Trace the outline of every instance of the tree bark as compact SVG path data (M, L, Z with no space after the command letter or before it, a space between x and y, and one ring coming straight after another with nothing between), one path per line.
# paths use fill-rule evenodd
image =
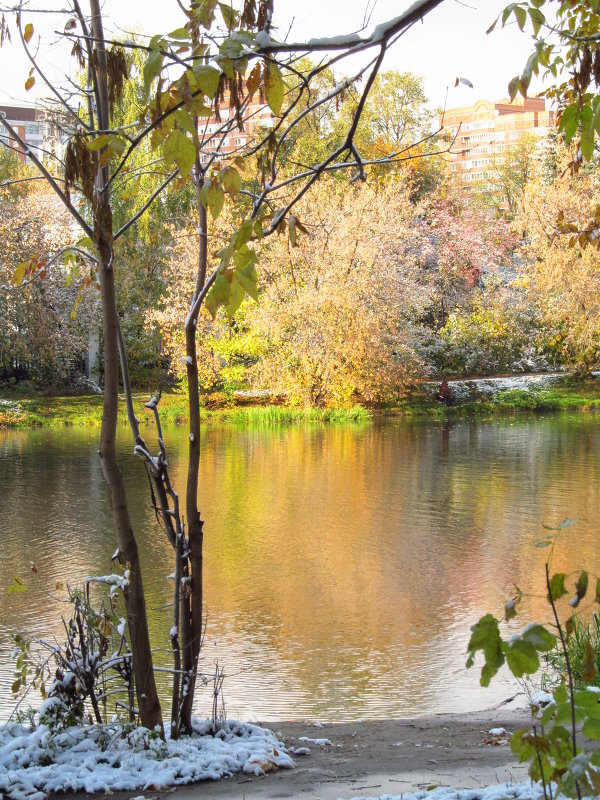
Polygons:
M116 432L118 413L119 358L118 323L114 280L112 215L107 191L108 169L101 166L96 177L95 192L92 202L94 221L94 234L98 251L102 306L104 346L104 383L103 412L99 452L103 473L108 489L113 521L119 552L119 560L126 571L128 583L124 591L126 612L130 636L137 704L142 725L150 729L158 725L163 736L162 714L154 677L142 575L137 546L130 519L123 480L116 458ZM98 126L101 130L109 127L106 57L99 0L90 0L92 27L97 59L98 94L96 98Z
M196 339L198 313L189 316L186 328L186 356L188 387L189 423L188 471L186 491L186 514L188 530L189 558L192 577L188 616L190 620L189 641L185 640L184 630L183 666L184 674L188 677L183 696L181 722L182 730L191 732L191 719L198 663L203 631L203 523L198 506L198 491L201 435L200 424L199 391ZM196 155L195 179L199 218L198 228L199 238L198 270L195 291L191 306L205 284L207 271L207 213L200 199L203 180L199 157Z

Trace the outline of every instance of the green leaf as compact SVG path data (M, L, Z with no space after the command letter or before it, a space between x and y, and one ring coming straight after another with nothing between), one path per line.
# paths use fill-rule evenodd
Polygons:
M574 704L590 712L599 709L599 697L597 692L584 689L577 691L574 695ZM600 719L599 715L597 719Z
M562 682L558 688L553 692L553 696L556 704L559 705L567 702L569 697L566 685Z
M235 69L234 62L231 57L222 54L218 54L213 59L218 65L227 78L231 80L235 79Z
M191 114L185 109L181 108L174 112L174 116L179 126L184 130L193 135L196 131L193 118Z
M151 50L143 69L144 88L147 92L153 80L160 74L163 63L163 54L158 50Z
M588 718L584 723L582 730L583 735L591 739L596 740L600 740L600 719L592 719Z
M253 261L235 273L239 282L249 296L258 303L258 277L254 262Z
M231 285L231 292L229 302L226 309L229 320L232 320L242 303L246 295L246 292L241 283L237 279L235 275Z
M514 9L515 5L514 3L510 3L503 11L502 16L502 26L504 27L510 15Z
M178 40L186 40L190 39L190 32L184 27L180 27L168 34L168 38Z
M530 7L528 11L533 27L534 36L537 36L541 27L545 22L545 17L543 13L538 8Z
M509 82L508 87L509 96L511 100L514 100L519 90L520 86L520 77L516 76Z
M540 624L534 623L525 628L521 635L521 639L531 644L537 651L546 652L552 650L556 643L556 636L550 632Z
M194 66L193 73L199 88L209 98L213 99L218 89L220 78L220 74L218 70L213 67L205 65Z
M225 196L223 191L216 181L210 180L203 185L201 192L201 201L205 208L209 209L214 220L216 220L220 214L223 207Z
M523 639L516 639L510 643L505 652L507 664L514 676L520 678L526 674L530 675L536 672L539 667L539 660L534 645L530 642Z
M219 7L224 20L225 24L230 31L235 27L237 19L237 15L235 11L232 6L222 2L219 2Z
M467 669L473 665L476 652L480 650L484 653L485 662L481 674L480 682L482 686L489 686L490 681L504 662L503 645L499 631L498 622L491 614L487 614L471 627L471 636L468 646L468 652Z
M515 6L514 11L518 26L522 32L527 20L527 13L525 9L519 6Z
M576 584L575 590L579 600L583 600L586 595L588 587L589 581L589 577L587 571L582 571Z
M234 167L228 166L221 171L221 184L224 191L232 197L234 197L240 192L242 183L240 174Z
M15 680L11 687L11 692L16 695L19 691L21 687L22 683L22 679L20 678L16 680Z
M264 67L264 81L265 97L268 105L274 115L278 115L281 110L284 94L284 84L282 76L278 66L274 63L270 62L265 62Z
M254 226L252 220L245 220L234 234L232 238L232 243L234 250L242 249L247 242L253 238L254 230Z
M200 0L200 2L194 5L193 14L200 24L207 30L212 26L215 16L214 12L217 4L217 0Z
M167 163L175 163L182 177L187 177L191 170L194 164L196 156L196 151L193 143L185 134L178 130L173 130L164 143L164 156Z
M585 161L589 161L592 159L594 152L595 137L594 130L586 127L586 128L582 130L580 141L580 147L582 156Z
M112 138L111 134L102 134L93 139L86 139L85 144L87 149L93 152L98 151L102 149L108 145Z
M600 578L597 578L596 582L595 597L595 601L596 603L600 603Z
M560 115L559 124L559 129L564 131L567 143L570 143L574 136L578 128L580 111L578 103L573 103L565 108Z
M213 285L207 296L205 303L206 308L214 319L219 306L228 304L231 284L222 272L217 276Z
M565 584L566 573L556 573L549 579L549 592L551 600L556 600L568 593Z

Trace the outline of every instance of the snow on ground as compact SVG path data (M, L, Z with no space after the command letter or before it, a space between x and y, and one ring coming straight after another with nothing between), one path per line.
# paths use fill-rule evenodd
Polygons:
M413 793L405 793L398 795L385 794L376 797L370 796L353 797L352 800L536 800L543 797L543 790L541 785L530 782L506 783L469 790L458 790L447 787L439 787L432 790L426 790ZM557 800L568 800L562 795L552 795Z
M155 733L142 728L130 730L121 725L72 727L54 735L45 725L39 725L35 730L15 722L0 726L0 794L15 800L41 800L47 792L83 790L91 792L161 788L209 779L216 780L240 771L257 775L276 769L293 767L294 763L272 732L253 725L231 721L225 722L213 737L210 722L194 721L194 736L163 742Z

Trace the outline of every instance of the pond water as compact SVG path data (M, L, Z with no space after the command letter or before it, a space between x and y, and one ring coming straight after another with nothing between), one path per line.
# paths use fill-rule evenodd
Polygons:
M535 547L543 532L542 523L554 525L568 516L578 522L562 532L552 565L567 572L583 566L600 572L597 526L600 508L600 420L593 414L532 417L505 417L488 421L429 423L394 420L363 425L239 429L234 426L211 426L204 429L200 487L205 524L207 629L202 666L210 674L217 659L227 674L224 687L228 716L252 720L380 718L487 708L517 691L506 675L486 691L478 686L478 670L465 671L465 650L471 625L486 611L499 612L515 584L539 597L529 600L519 624L548 617L542 580L548 550ZM59 631L58 621L65 608L52 587L57 580L76 586L86 574L107 574L115 544L97 453L98 431L93 429L0 431L0 475L3 541L0 589L0 719L7 719L12 708L12 636L19 630L46 637ZM126 429L119 437L120 456L143 557L153 646L168 648L173 561L169 544L153 519L144 467L134 456ZM175 486L185 486L187 432L183 427L165 430ZM197 713L206 716L210 708L209 690L198 692ZM28 585L25 593L6 595L16 574Z

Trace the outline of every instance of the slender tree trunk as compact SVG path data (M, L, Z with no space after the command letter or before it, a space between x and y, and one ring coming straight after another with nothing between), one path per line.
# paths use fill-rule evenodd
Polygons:
M189 645L185 642L183 664L185 674L189 676L184 692L181 720L182 729L189 732L191 728L191 720L196 678L203 628L203 525L198 506L198 493L200 450L200 423L199 390L196 339L198 313L189 317L186 327L186 356L188 387L189 417L188 473L186 491L186 515L188 528L189 558L192 576L189 615L191 622ZM199 217L198 231L199 235L199 250L197 278L193 301L205 285L207 267L207 213L199 198L203 183L202 173L199 158L197 154L195 176Z
M109 494L113 521L119 552L119 560L125 569L128 580L124 595L131 645L137 704L142 725L151 729L158 725L163 734L161 709L154 677L142 576L137 546L130 519L122 475L117 462L115 441L118 411L119 348L118 325L113 264L112 217L106 185L108 178L108 169L99 167L93 200L94 232L98 249L103 321L104 351L104 384L103 411L99 455ZM97 119L100 130L109 128L106 55L103 42L103 33L99 0L90 0L98 74Z

